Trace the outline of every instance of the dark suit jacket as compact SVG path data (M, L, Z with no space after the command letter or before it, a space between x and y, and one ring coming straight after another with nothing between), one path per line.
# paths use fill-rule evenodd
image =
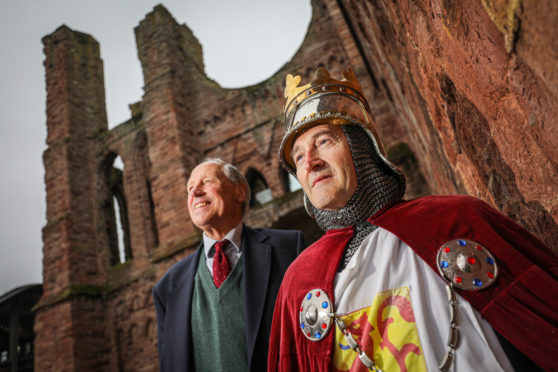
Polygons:
M296 231L261 229L253 229L244 225L242 236L243 273L242 282L244 292L247 356L251 372L266 371L270 329L276 297L285 271L294 258L305 248L302 232ZM175 264L171 268L154 287L153 294L157 315L160 371L170 372L181 371L193 371L194 367L190 319L194 280L200 256L203 252L203 241L196 252Z

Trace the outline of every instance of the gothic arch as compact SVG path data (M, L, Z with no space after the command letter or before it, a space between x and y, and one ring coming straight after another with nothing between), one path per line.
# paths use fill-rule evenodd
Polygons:
M255 207L253 206L264 204L274 199L273 198L270 188L266 180L262 174L254 168L250 167L246 173L246 178L250 187L251 193L250 207Z
M301 189L301 185L300 184L294 175L291 174L287 171L281 166L279 166L278 169L280 179L283 184L284 189L286 193L297 191L297 190Z
M119 264L132 259L132 253L130 241L130 232L127 202L123 184L123 176L124 170L115 166L115 160L120 156L115 152L110 151L104 158L101 165L101 171L104 192L102 204L102 212L104 216L104 220L105 230L109 248L109 258L111 266ZM119 242L122 241L122 246Z
M143 306L142 307L142 302L139 295L133 298L131 305L131 311L134 312L140 310Z

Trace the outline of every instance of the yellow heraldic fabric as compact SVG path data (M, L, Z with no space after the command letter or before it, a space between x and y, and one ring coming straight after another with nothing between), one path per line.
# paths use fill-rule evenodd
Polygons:
M353 337L369 357L373 359L377 366L384 371L427 371L426 364L420 341L408 287L401 287L377 293L370 307L351 312L341 317ZM366 367L362 364L356 352L349 347L341 330L336 326L334 357L334 366L336 371L367 371Z

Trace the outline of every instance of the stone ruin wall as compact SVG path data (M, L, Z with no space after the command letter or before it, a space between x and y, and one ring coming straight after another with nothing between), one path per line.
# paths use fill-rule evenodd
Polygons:
M144 95L142 101L131 106L132 118L110 131L107 125L102 64L96 40L64 26L43 39L46 58L48 148L44 155L47 196L47 224L44 228L44 294L36 309L36 370L82 370L157 371L156 324L151 288L170 266L195 250L201 236L189 219L185 191L189 172L202 158L218 156L238 166L246 174L251 168L263 175L275 201L251 210L246 220L253 226L316 229L302 212L300 192L290 193L277 157L282 132L283 83L286 73L301 74L304 82L310 81L317 66L326 66L336 78L348 64L358 74L390 156L401 165L411 182L408 197L431 193L467 193L488 201L555 247L557 214L556 153L556 126L551 103L557 94L556 55L541 46L552 41L538 30L534 19L549 17L548 12L525 2L517 17L523 21L510 42L498 28L498 12L476 1L455 9L449 1L407 2L313 0L313 16L307 36L295 57L270 78L254 86L238 89L224 89L205 75L201 47L186 25L179 25L162 6L155 7L135 29L139 57L144 73ZM132 258L118 265L113 262L116 229L111 187L115 181L111 166L117 155L124 162L120 189L125 198L128 224L127 247Z
M340 4L373 75L390 100L395 120L411 138L411 145L432 192L442 194L468 194L485 200L535 234L558 253L558 104L558 28L555 21L558 17L558 3L551 1L522 0L517 2L484 0L457 2L447 0L393 1L373 1L339 0Z

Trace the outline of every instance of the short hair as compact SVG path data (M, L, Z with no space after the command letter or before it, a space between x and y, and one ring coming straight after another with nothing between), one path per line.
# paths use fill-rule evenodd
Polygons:
M245 188L246 194L246 199L242 205L242 209L243 215L248 208L250 202L251 196L251 190L247 180L243 174L233 165L224 161L219 158L206 158L197 166L204 164L215 164L220 165L223 172L228 179L230 181L234 184L241 184Z

